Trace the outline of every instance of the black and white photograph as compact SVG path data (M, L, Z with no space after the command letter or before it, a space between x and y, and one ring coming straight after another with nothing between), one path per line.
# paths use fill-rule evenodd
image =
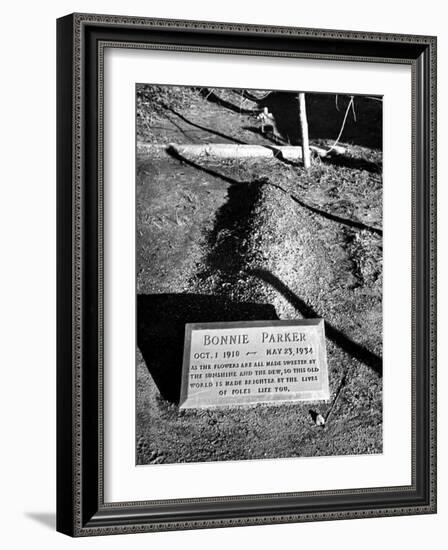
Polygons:
M377 454L383 452L382 375L382 195L383 107L382 96L312 92L176 86L142 83L136 84L136 277L137 329L136 372L136 465Z
M447 429L448 347L442 338L448 326L447 251L448 166L445 157L448 82L448 36L442 1L429 0L417 9L383 0L366 7L357 1L305 3L284 0L248 2L101 0L5 3L2 34L2 216L2 444L2 546L7 550L73 550L77 544L89 550L274 550L280 546L332 550L380 550L398 541L403 550L440 549L448 522Z

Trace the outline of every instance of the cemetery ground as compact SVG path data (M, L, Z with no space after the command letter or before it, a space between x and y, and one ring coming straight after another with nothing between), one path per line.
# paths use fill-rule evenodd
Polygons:
M297 145L293 95L251 93L247 98L237 91L142 86L138 93L137 140L137 347L136 462L141 464L382 453L382 201L381 102L371 98L355 97L356 122L350 112L340 141L346 154L314 159L310 170L306 172L300 163L280 158L218 159L208 155L181 154L168 144L220 143L278 145L278 139L260 132L255 116L267 102L271 112L278 112L279 130L286 141ZM225 321L310 318L321 317L325 320L331 401L194 410L178 409L185 323ZM311 144L329 148L339 132L348 102L347 96L306 94ZM317 413L326 418L325 428L315 425Z

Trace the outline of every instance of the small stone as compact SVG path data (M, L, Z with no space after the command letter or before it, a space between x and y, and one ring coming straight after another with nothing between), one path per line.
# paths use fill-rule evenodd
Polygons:
M324 417L320 414L319 413L316 417L316 418L315 422L317 426L325 426L325 421Z

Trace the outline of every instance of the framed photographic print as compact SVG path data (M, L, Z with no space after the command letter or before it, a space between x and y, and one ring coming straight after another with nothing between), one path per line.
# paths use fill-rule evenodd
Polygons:
M58 456L57 529L76 536L431 513L436 512L436 267L435 203L436 197L436 39L431 37L83 14L58 19Z

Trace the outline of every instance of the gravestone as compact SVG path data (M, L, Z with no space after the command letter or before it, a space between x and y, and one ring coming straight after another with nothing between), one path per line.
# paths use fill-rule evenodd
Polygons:
M219 323L187 324L185 332L180 408L199 408L237 406L260 403L295 402L329 400L329 389L324 324L323 318L291 321L258 321Z

